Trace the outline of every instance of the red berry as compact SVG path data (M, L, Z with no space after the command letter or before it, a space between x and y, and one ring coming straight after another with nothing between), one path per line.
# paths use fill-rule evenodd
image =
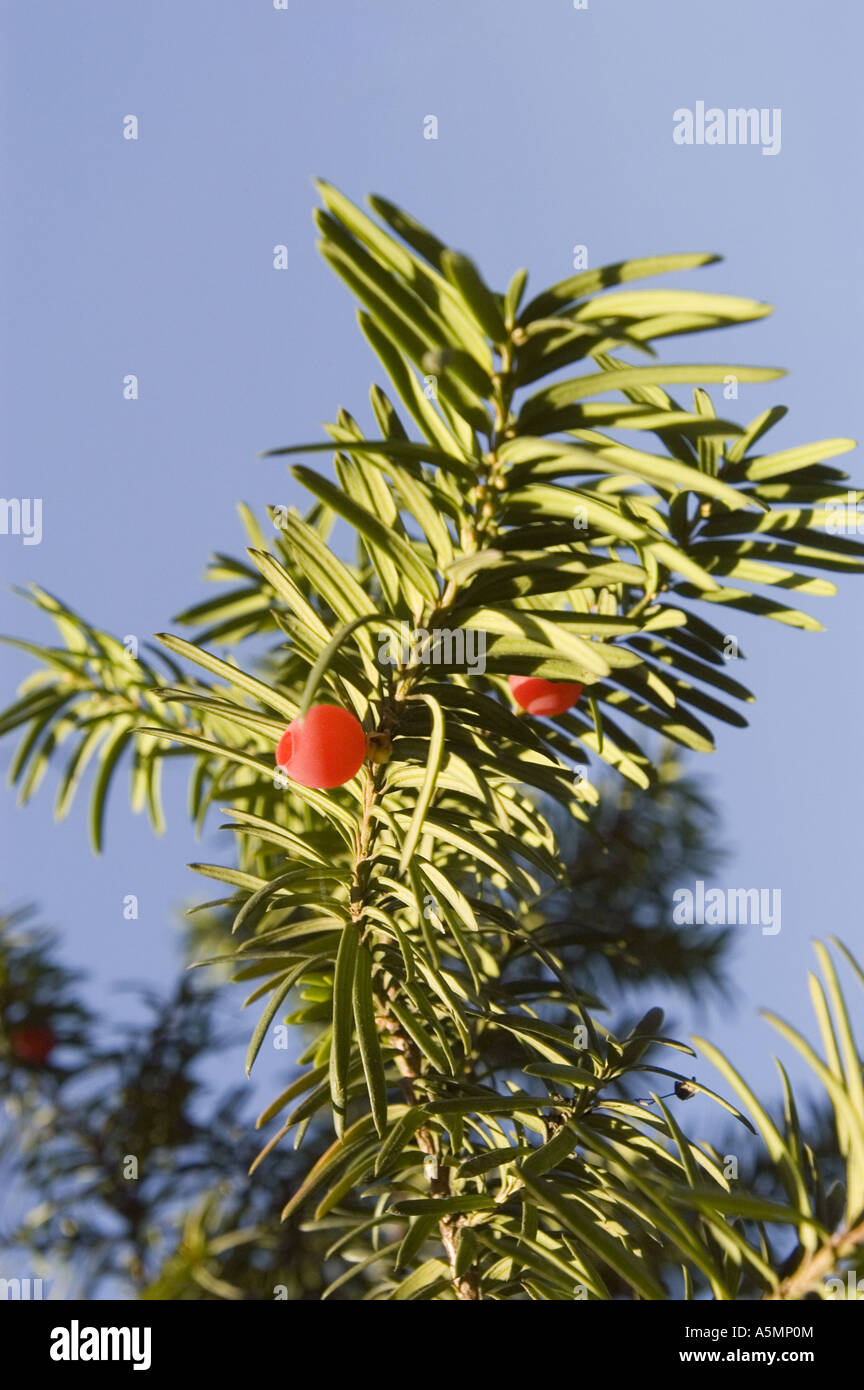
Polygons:
M562 713L576 704L583 688L580 684L550 681L535 677L510 676L508 679L511 692L517 704L528 713L539 716L552 716Z
M24 1063L43 1064L56 1044L56 1038L52 1028L45 1026L23 1026L10 1031L10 1042L11 1050L16 1059Z
M276 751L276 763L297 783L310 788L327 789L346 783L357 773L366 756L366 737L360 724L354 714L338 706L320 705L312 707L304 718L293 720L281 738Z

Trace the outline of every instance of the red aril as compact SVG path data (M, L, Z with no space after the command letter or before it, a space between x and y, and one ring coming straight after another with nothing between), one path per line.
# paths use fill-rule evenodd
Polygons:
M326 789L345 784L357 773L366 756L366 738L361 725L354 714L343 708L331 705L319 705L311 707L305 717L293 720L282 736L276 750L276 763L298 784L311 788Z
M56 1044L56 1038L52 1028L45 1026L20 1026L10 1032L10 1046L15 1059L30 1064L43 1064Z
M535 677L510 676L508 679L511 692L517 704L528 713L539 716L553 716L564 712L576 704L583 688L579 683L555 682Z

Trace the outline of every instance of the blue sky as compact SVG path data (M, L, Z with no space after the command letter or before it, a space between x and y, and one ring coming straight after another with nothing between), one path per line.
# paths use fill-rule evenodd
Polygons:
M401 0L274 7L271 0L166 0L20 4L2 3L3 259L2 411L3 495L44 498L42 545L0 536L3 584L38 581L116 635L147 636L208 590L201 573L210 551L242 549L236 500L256 506L298 500L281 462L256 460L259 450L315 437L340 403L365 420L368 384L381 376L356 325L351 298L314 252L312 176L322 174L354 198L380 191L476 258L496 287L527 264L534 291L569 274L573 244L586 244L591 264L670 251L719 250L725 262L687 277L688 286L766 298L778 311L763 323L663 352L788 366L786 381L741 389L740 419L781 401L791 406L774 448L835 435L861 436L861 185L858 94L862 14L839 0L727 0L723 6L694 6L691 0L591 0L585 12L565 0L407 5ZM733 854L722 883L783 888L781 935L740 927L736 1007L693 1009L684 1019L712 1035L761 1087L774 1087L769 1031L753 1017L759 1003L810 1027L806 983L811 935L834 933L860 946L859 873L864 752L858 733L862 588L851 578L835 599L810 602L829 631L802 635L769 623L740 623L748 682L759 696L748 732L719 729L717 756L700 761L718 799ZM218 834L196 847L187 828L181 783L170 785L168 835L157 841L116 790L104 858L90 856L82 807L56 828L48 788L21 814L4 795L3 901L34 899L64 934L65 956L93 971L96 1000L120 977L167 981L176 964L176 906L204 895L185 862L226 853ZM774 158L743 147L679 147L672 140L674 110L706 105L782 108L782 151ZM0 630L42 639L48 632L5 587L0 595ZM3 654L4 692L28 670L27 658ZM139 895L139 921L123 920L122 897ZM123 401L125 374L139 376L140 399ZM273 270L274 245L288 246L289 269ZM141 123L137 142L121 137L127 114ZM423 140L424 116L438 117L438 141Z

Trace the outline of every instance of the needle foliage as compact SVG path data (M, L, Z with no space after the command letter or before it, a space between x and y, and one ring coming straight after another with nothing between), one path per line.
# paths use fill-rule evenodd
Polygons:
M751 693L730 670L730 634L743 614L813 632L821 624L797 603L834 593L833 574L861 571L864 545L829 526L836 504L861 499L832 460L854 446L843 437L773 451L767 437L786 412L777 405L742 423L727 417L729 403L783 374L774 367L666 361L664 341L761 319L769 307L752 299L654 285L718 259L702 253L645 258L584 271L531 296L524 270L499 294L472 262L382 197L365 212L324 182L317 219L323 256L359 303L359 324L385 375L371 390L368 426L341 408L323 440L279 449L310 506L273 508L266 524L242 509L251 544L244 559L218 555L209 571L219 595L178 615L180 629L139 657L36 586L30 598L57 623L58 646L27 646L39 663L0 725L22 732L12 771L26 800L52 762L60 767L57 814L68 811L89 764L92 841L101 848L107 791L120 766L130 765L132 802L162 828L160 773L167 757L189 761L190 815L197 825L222 807L234 843L220 862L192 866L216 887L234 930L221 954L257 1011L246 1068L280 1027L294 1031L296 1072L258 1121L269 1133L255 1166L325 1123L331 1141L287 1196L283 1217L328 1227L345 1267L328 1289L373 1299L782 1298L825 1292L824 1277L859 1260L864 1233L864 1090L861 1061L835 965L863 975L844 947L817 947L821 976L812 982L822 1053L778 1017L771 1024L814 1073L832 1108L840 1179L828 1186L823 1159L809 1146L785 1072L783 1113L773 1117L711 1043L666 1038L659 1008L617 1033L601 1020L603 981L710 974L712 945L692 929L675 940L661 914L615 913L616 854L642 854L648 903L655 888L651 836L638 838L674 747L710 753L717 722L742 728ZM305 788L275 773L273 751L286 725L317 702L353 710L370 739L370 757L350 783L326 792ZM681 1101L706 1096L737 1129L762 1186L729 1175L726 1156L684 1132ZM577 707L542 721L519 714L508 693L510 674L582 684ZM583 920L560 899L582 866L574 844L609 878L607 920ZM604 776L627 788L629 825L600 805ZM701 1057L721 1073L722 1092L698 1079ZM483 668L458 658L482 637Z

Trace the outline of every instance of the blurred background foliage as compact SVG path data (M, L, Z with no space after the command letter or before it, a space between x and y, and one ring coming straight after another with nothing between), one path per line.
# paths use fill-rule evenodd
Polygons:
M82 976L59 963L60 938L26 909L4 917L0 933L0 1091L4 1097L0 1139L0 1174L6 1195L0 1225L0 1254L63 1288L65 1297L188 1300L318 1300L333 1282L332 1299L362 1299L375 1285L373 1270L340 1284L346 1264L369 1255L344 1237L345 1219L363 1210L349 1195L329 1219L279 1221L277 1212L330 1142L324 1123L315 1122L302 1134L302 1150L279 1145L247 1176L260 1146L249 1109L248 1087L214 1084L212 1061L223 1053L236 1060L236 1016L220 999L212 966L209 981L178 959L178 983L165 997L139 989L145 1021L105 1027L78 999ZM666 751L657 761L663 773L649 789L607 788L591 830L579 826L568 847L568 883L551 889L533 908L538 939L558 949L575 979L603 992L621 1036L645 1010L645 992L728 993L729 929L670 928L668 906L674 885L711 872L722 858L716 812L694 778ZM719 1124L717 1151L733 1150L754 1168L754 1189L774 1201L782 1198L775 1169L749 1134ZM814 1104L804 1126L826 1188L843 1176L830 1109ZM219 951L231 934L229 914L195 910L184 919L186 957ZM519 1076L521 1053L516 1041L501 1029L489 1035L483 1061L490 1074ZM21 1059L12 1048L16 1031L25 1026L50 1029L54 1044L42 1060ZM408 1226L395 1219L380 1235L385 1244L403 1238ZM790 1239L784 1268L793 1269L801 1252ZM542 1015L561 1022L564 1015L547 1006ZM286 1083L294 1070L286 1053Z
M178 962L178 981L168 996L138 990L149 1015L143 1023L107 1027L77 1000L82 977L60 963L60 938L27 910L6 915L0 929L0 1090L4 1098L0 1140L0 1172L6 1196L0 1221L0 1257L14 1254L38 1275L62 1283L68 1298L316 1300L344 1268L337 1257L352 1253L325 1222L279 1221L278 1210L330 1140L320 1122L304 1133L302 1151L281 1145L248 1177L247 1172L261 1146L249 1110L248 1086L214 1086L208 1061L223 1052L236 1060L236 1014L222 1004L216 982ZM709 874L718 861L716 814L693 778L684 776L679 761L667 755L663 775L648 791L609 788L591 832L580 825L568 845L569 881L535 905L542 940L554 941L578 978L604 991L624 1027L641 1012L640 987L662 985L687 991L726 990L727 930L668 927L671 887L698 874ZM217 954L230 938L230 914L192 911L184 920L185 955ZM17 1059L10 1040L24 1023L49 1028L56 1039L44 1062ZM519 1049L502 1030L489 1037L489 1069L518 1073ZM373 1280L362 1276L333 1291L334 1299L359 1299Z

